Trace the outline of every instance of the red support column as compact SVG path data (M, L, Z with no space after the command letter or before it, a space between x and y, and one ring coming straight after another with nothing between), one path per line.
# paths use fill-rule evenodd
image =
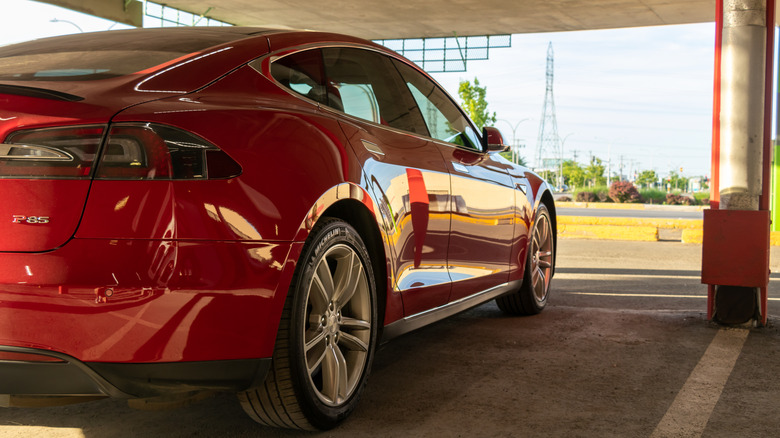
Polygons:
M773 154L772 139L772 108L774 88L773 72L775 52L775 0L767 0L767 28L765 78L764 125L764 140L762 176L762 193L760 197L760 210L766 211L769 215L771 194L771 167ZM768 297L770 245L767 237L766 248L767 280L760 289L760 300L761 324L766 325L768 318Z
M721 95L720 91L721 87L721 70L723 27L723 5L722 0L716 0L716 30L714 60L713 112L711 166L710 193L710 209L719 209L719 183L720 161L720 125Z
M761 325L767 322L767 290L769 274L769 210L772 145L772 116L775 0L766 0L765 20L766 38L757 37L761 24L760 5L737 1L724 11L724 0L716 0L716 37L713 106L712 172L710 210L705 212L702 272L702 282L708 285L707 318L723 321L722 315L733 309L755 306ZM759 121L764 126L760 147L752 139L760 135ZM765 68L763 72L752 67L760 64L762 54ZM757 44L765 44L764 54L756 53ZM764 89L763 97L756 96L755 92L763 85ZM761 156L760 169L750 164L757 163L759 152ZM724 24L729 33L724 45ZM761 177L760 188L755 182L759 172ZM722 107L722 98L727 99L727 107ZM763 83L757 79L763 73ZM763 119L758 118L759 111L763 114Z

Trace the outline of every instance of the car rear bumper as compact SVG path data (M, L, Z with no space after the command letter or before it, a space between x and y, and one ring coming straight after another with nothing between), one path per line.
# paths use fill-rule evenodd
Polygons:
M286 261L292 250L299 251L299 244L288 243L82 239L74 239L60 249L45 253L0 253L0 346L27 348L64 355L106 375L111 374L111 367L91 364L152 364L246 360L271 357L279 321L294 265Z
M254 387L262 383L270 366L271 359L253 359L166 363L85 363L63 354L37 349L0 346L0 394L20 396L49 397L55 396L72 397L106 396L123 398L140 397L151 397L167 394L201 390L240 391Z

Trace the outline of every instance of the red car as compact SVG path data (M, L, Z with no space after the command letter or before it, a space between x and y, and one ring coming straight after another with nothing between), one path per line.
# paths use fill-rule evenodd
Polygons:
M358 38L324 33L227 27L124 30L51 38L0 47L0 385L0 401L9 406L54 404L105 397L171 400L205 390L236 391L247 413L265 425L307 429L332 428L353 410L369 374L376 344L492 299L509 314L538 314L546 305L555 261L556 215L550 188L538 175L499 156L507 148L494 127L479 132L455 102L426 73L392 51Z

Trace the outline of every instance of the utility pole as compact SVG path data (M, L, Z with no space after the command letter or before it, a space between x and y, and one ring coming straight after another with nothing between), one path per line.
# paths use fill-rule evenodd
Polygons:
M525 121L530 120L529 118L524 118L519 121L513 125L512 123L504 119L497 119L497 121L501 121L507 124L511 127L512 133L511 156L511 161L516 164L518 163L519 150L520 148L519 142L516 136L516 132L520 124Z

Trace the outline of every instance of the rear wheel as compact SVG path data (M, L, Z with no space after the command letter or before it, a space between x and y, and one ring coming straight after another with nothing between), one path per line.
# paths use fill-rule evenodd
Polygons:
M272 367L262 387L239 394L239 398L245 411L255 420L265 425L312 430L333 428L354 409L365 384L373 358L377 333L377 316L376 287L368 253L358 233L348 223L335 219L323 219L313 230L305 246L286 301L277 337Z
M522 287L516 291L497 298L496 301L499 308L506 313L514 315L531 315L540 313L546 306L549 294L554 260L554 237L550 215L545 205L540 204L531 235L531 240L526 258L526 265Z

